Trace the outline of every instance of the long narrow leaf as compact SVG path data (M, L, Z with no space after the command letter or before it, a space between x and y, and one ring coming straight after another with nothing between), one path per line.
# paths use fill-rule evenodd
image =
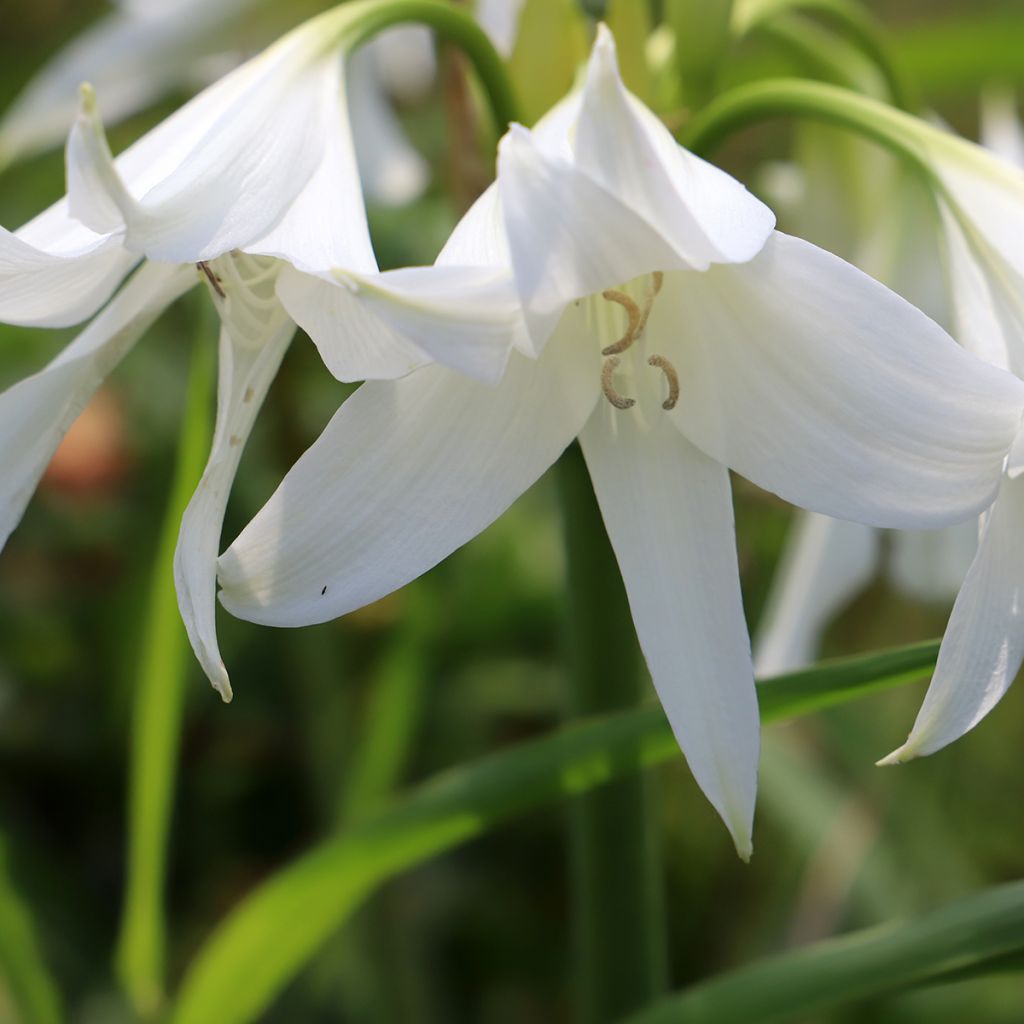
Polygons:
M173 578L173 560L181 516L201 476L212 434L211 407L215 347L209 336L196 339L188 387L188 397L182 420L176 466L153 568L136 689L130 765L128 876L116 961L120 981L140 1017L152 1016L163 1000L166 931L164 896L171 814L176 781L179 740L187 674L192 663L187 638L178 611ZM199 324L216 332L207 315L199 313ZM206 307L206 295L199 296Z
M1024 951L1024 881L989 889L975 896L949 904L905 924L888 924L815 944L805 949L769 958L709 980L628 1019L630 1024L746 1024L754 1020L764 1024L793 1020L855 1001L980 972L988 965L1001 970L1014 965L1010 955Z
M174 1024L244 1024L254 1020L318 948L377 886L395 875L526 811L590 790L640 766L653 765L679 753L660 708L647 708L595 719L448 772L423 785L378 818L339 837L326 840L257 888L222 922L194 960L171 1018ZM760 684L759 692L765 721L802 714L920 677L935 664L936 642L829 663Z
M17 891L10 875L6 847L0 839L0 1013L6 1004L15 1012L18 1024L59 1024L63 1016L56 987L41 956L30 911Z

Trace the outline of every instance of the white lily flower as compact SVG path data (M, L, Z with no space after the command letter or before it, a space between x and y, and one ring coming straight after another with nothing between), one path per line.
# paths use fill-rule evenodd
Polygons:
M351 397L220 561L223 605L250 621L292 626L328 620L375 600L427 570L491 523L579 437L624 578L639 639L664 707L697 780L728 826L741 856L749 856L757 769L759 721L733 536L728 468L798 504L880 525L927 525L968 517L990 500L1024 403L1024 384L973 359L921 313L851 266L807 243L773 232L774 216L734 179L677 146L663 125L621 84L610 34L600 30L583 86L532 131L515 126L500 145L498 181L465 216L444 250L449 261L513 268L529 329L498 388L488 389L437 366L394 383L366 384Z
M217 424L208 465L183 519L174 566L180 609L194 650L215 688L228 700L231 685L216 642L215 562L228 492L254 419L295 330L295 319L315 319L318 310L301 296L301 270L335 276L345 283L332 292L332 313L353 317L346 332L335 326L313 336L328 367L346 381L402 375L436 357L489 380L501 374L518 311L510 281L487 269L451 270L453 291L447 301L436 285L424 296L418 269L378 274L367 229L342 85L343 63L332 47L344 8L308 22L195 98L113 161L89 89L69 140L67 156L69 197L17 232L0 234L0 321L48 325L80 322L104 304L127 272L142 259L142 266L89 327L48 367L0 395L4 463L10 468L0 492L0 542L6 542L60 438L101 382L164 307L197 282L205 281L222 320ZM468 299L484 321L471 346L445 345L447 324L431 326L430 317Z
M983 141L1006 159L1005 163L968 144L946 138L930 139L936 175L945 190L939 199L943 220L942 241L947 261L957 334L964 344L989 360L1024 377L1024 176L1022 160L1024 137L1010 104L990 101L983 109ZM933 752L951 743L979 723L1005 694L1024 661L1024 551L1018 537L1024 518L1024 430L1012 448L996 502L982 520L979 549L956 599L927 695L907 741L880 763L891 764Z

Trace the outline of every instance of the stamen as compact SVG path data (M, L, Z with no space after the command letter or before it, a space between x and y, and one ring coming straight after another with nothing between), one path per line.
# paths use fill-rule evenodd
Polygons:
M628 349L635 341L641 329L643 316L638 306L629 296L622 292L614 289L607 289L602 292L602 297L607 300L619 304L626 310L628 317L627 329L624 335L616 342L602 349L602 355L611 356L620 354Z
M662 408L667 411L673 409L677 404L680 393L680 388L678 375L673 365L666 359L659 355L651 355L647 361L650 366L661 369L668 381L669 391L668 397L662 404Z
M208 263L204 261L200 261L196 265L199 270L205 275L211 286L221 299L226 299L226 294L221 285L220 278L213 272Z
M610 356L603 365L601 379L603 393L612 406L621 410L628 409L635 405L635 400L623 396L615 389L612 379L614 373L620 361L616 356Z
M661 289L663 284L663 273L659 271L652 274L652 285L646 296L644 308L640 322L637 329L637 335L641 334L644 330L653 307L654 301Z

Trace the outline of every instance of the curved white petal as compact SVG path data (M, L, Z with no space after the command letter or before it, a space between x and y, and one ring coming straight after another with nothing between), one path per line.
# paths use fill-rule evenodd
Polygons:
M124 10L109 14L78 35L37 72L0 118L0 165L63 143L78 106L78 89L81 81L91 81L104 98L105 111L113 123L146 108L175 86L193 79L199 59L217 29L251 5L254 0L176 0L151 0L147 3L120 4Z
M127 247L152 258L178 262L204 261L245 245L267 233L279 220L322 162L326 138L338 128L342 105L341 62L324 44L325 21L319 18L304 25L200 94L124 153L114 166L94 107L87 93L68 142L68 187L72 213L93 230L104 232L124 227Z
M286 270L278 282L278 294L291 315L312 337L331 373L346 381L398 378L433 360L481 380L496 382L504 369L512 342L523 329L514 283L508 271L488 268L435 266L403 269L375 275L356 275L338 271L328 280Z
M663 415L654 415L646 425L637 409L620 412L601 400L580 437L603 516L624 579L637 634L665 712L697 782L729 828L741 858L749 859L757 777L759 722L749 645L740 592L728 471L682 439ZM609 623L609 629L628 627Z
M425 160L410 144L384 90L376 54L372 44L353 54L347 64L347 82L350 101L353 134L357 142L355 150L359 166L359 175L368 198L384 205L402 205L410 202L422 194L429 180L429 168ZM379 43L383 36L373 41Z
M510 268L513 264L497 185L493 183L483 192L459 221L437 258L436 265L447 266L473 266Z
M878 526L930 527L964 520L988 505L996 492L1004 460L1021 418L1024 383L974 358L914 307L847 263L803 241L777 233L750 264L715 266L704 274L676 274L667 280L647 326L652 345L675 360L682 392L671 418L691 441L750 480L801 507Z
M527 130L515 125L499 144L498 185L512 263L534 345L539 350L549 337L567 303L655 271L686 268L690 265L670 248L661 235L628 206L567 160L546 151Z
M898 532L893 538L888 570L894 586L905 595L922 601L935 602L947 602L955 597L974 559L978 545L978 524L973 520L936 530Z
M869 582L876 571L879 552L879 534L874 528L813 513L802 513L796 519L775 573L763 616L754 643L754 667L759 679L805 667L817 658L823 632L831 621Z
M0 489L0 547L4 544L22 515L41 476L64 435L105 378L165 308L196 282L194 269L145 264L98 317L44 369L12 386L0 395L0 463L4 467Z
M107 300L139 257L125 251L116 237L97 235L67 219L66 204L61 202L15 233L0 228L0 321L27 326L63 327L78 323L95 313Z
M506 58L510 56L513 50L518 32L519 19L525 0L476 0L476 18L500 54Z
M293 626L325 621L374 601L428 570L491 523L551 465L580 429L597 398L597 361L584 372L576 345L553 345L539 362L514 353L502 382L493 389L440 367L429 366L395 383L366 383L343 405L318 440L294 466L270 500L220 559L221 601L232 614L259 623Z
M236 340L227 326L221 330L217 420L210 456L199 484L184 513L174 559L174 574L181 616L194 651L210 681L226 702L232 697L230 680L218 648L215 619L216 565L220 536L231 485L245 444L257 414L296 328L290 322L279 328L259 346L253 346L248 338Z
M990 89L982 94L980 112L980 140L982 145L1015 167L1024 168L1024 130L1021 125L1013 93L1005 89Z
M747 261L760 251L775 225L774 214L731 176L680 147L658 118L626 90L618 71L614 41L608 29L601 25L590 59L575 136L576 166L657 229L672 248L691 268L704 269L711 263Z
M891 764L934 752L968 732L998 703L1019 671L1024 655L1024 546L1019 539L1024 518L1024 479L1005 480L986 522L978 552L957 599L942 644L932 681L908 741L880 763Z

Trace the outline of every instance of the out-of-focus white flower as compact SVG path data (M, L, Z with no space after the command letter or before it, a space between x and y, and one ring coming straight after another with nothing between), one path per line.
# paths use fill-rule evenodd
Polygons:
M332 310L348 328L312 333L328 367L345 381L405 374L436 357L489 380L502 371L519 310L510 279L485 268L448 273L458 303L447 303L437 270L424 294L418 269L378 274L369 238L345 104L342 62L336 51L345 8L310 21L214 85L113 160L89 88L72 130L67 149L68 197L14 234L0 229L0 321L41 326L70 325L95 314L135 265L142 264L87 328L49 366L0 395L0 457L5 468L0 494L0 542L6 542L64 432L101 382L165 307L199 281L206 281L222 321L217 424L209 463L183 518L174 567L179 604L193 647L211 681L227 700L231 692L215 631L215 560L228 492L257 411L295 330L294 318L315 316L301 295L290 303L306 271L342 282L331 294ZM476 302L473 345L452 334L451 319ZM430 326L434 312L442 316L441 328Z
M497 181L465 216L445 250L451 260L513 270L528 329L497 388L489 389L440 368L427 368L395 384L369 384L356 392L220 561L223 604L237 616L289 627L327 620L373 601L430 568L500 515L579 436L625 583L638 635L663 705L697 780L726 823L742 856L750 854L760 726L736 560L728 468L801 505L879 525L931 525L969 516L991 499L1024 402L1024 384L973 359L922 313L853 267L803 241L773 232L774 216L735 180L676 145L668 131L621 83L610 33L600 30L583 85L530 132L516 125L500 144Z

